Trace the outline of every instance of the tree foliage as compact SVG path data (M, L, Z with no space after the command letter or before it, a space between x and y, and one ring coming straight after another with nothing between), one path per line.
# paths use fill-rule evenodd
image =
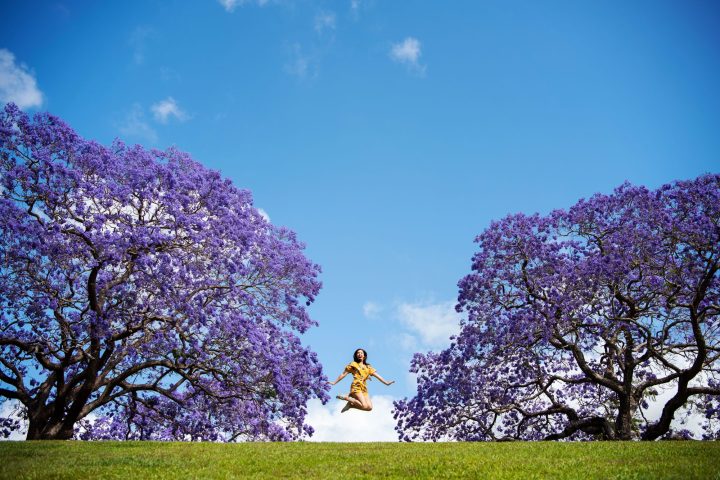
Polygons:
M697 408L707 417L706 438L716 437L720 388L720 277L720 175L706 175L690 181L675 182L653 191L625 183L610 195L598 195L547 215L512 215L494 223L476 239L479 249L472 260L472 273L459 282L458 310L468 313L460 332L445 351L414 355L411 370L419 375L416 397L396 402L397 429L402 439L500 440L505 439L655 439L673 434L671 421Z
M314 396L326 401L325 377L315 354L301 344L298 334L315 324L305 311L320 290L319 267L306 259L293 231L273 226L253 207L251 195L176 149L150 151L117 141L109 148L81 138L59 118L43 113L32 118L8 104L0 116L0 396L19 402L29 422L28 439L71 438L206 439L293 439L313 430L304 423L307 401ZM5 433L18 425L4 418Z

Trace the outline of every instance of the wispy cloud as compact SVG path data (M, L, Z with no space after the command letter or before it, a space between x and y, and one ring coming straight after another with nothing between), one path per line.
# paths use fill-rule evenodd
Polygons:
M291 46L289 53L290 59L285 63L284 68L285 72L301 79L314 78L317 74L317 67L313 56L305 52L299 43L296 43Z
M23 109L33 107L40 107L43 102L43 94L39 89L35 77L28 67L22 64L16 64L14 54L6 49L0 49L0 102L5 103L13 102L19 107Z
M144 64L146 56L147 46L147 41L154 33L153 28L148 26L137 26L130 35L128 42L133 51L133 61L138 65Z
M453 300L439 303L422 302L418 303L402 303L397 306L397 316L400 321L408 330L410 335L419 339L424 348L439 348L448 346L450 342L449 337L459 333L460 316L455 310ZM412 344L412 339L404 337L403 343L408 346Z
M161 123L166 124L171 117L173 117L179 121L183 121L187 120L188 116L179 106L175 99L171 97L165 99L152 105L151 110L156 120Z
M241 7L248 4L255 4L262 7L270 3L270 0L218 0L220 4L224 7L227 12L233 12L237 7Z
M418 340L415 335L405 332L400 334L399 340L399 344L403 350L411 352L418 352Z
M363 314L366 318L371 319L377 319L382 311L383 310L382 306L372 301L366 301L363 306Z
M316 14L314 22L314 26L317 33L322 34L326 30L335 30L336 26L336 14L333 12L328 12L322 11Z
M414 72L423 75L426 70L426 66L420 63L420 58L422 53L420 40L412 37L407 37L401 42L393 44L390 51L390 57L397 62L405 65Z
M160 69L160 78L164 81L178 81L181 79L181 75L175 70L171 68L163 65Z
M265 210L261 208L257 208L258 212L262 218L263 217L269 224L271 221L270 217L268 214Z
M405 373L405 385L413 392L417 386L417 376L409 370L413 354L430 350L437 351L449 347L450 343L450 337L458 334L460 330L460 315L454 309L455 301L436 301L431 297L422 301L409 302L405 301L395 302L391 305L383 305L369 301L364 304L363 312L368 319L381 312L385 313L383 318L387 317L394 320L394 325L389 325L386 332L386 340L393 350L397 361L404 366Z
M140 104L136 103L127 114L119 126L119 131L124 135L133 138L147 141L151 143L157 142L158 138L157 133L147 121L144 110Z
M398 441L397 434L394 430L395 422L392 416L393 397L386 395L372 395L373 410L369 412L353 409L341 414L341 409L346 403L342 401L332 401L325 405L315 398L309 401L306 422L315 429L315 434L307 440L314 441L357 442L382 441Z

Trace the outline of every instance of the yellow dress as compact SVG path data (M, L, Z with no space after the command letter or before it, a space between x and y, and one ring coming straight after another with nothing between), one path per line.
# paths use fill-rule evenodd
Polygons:
M345 372L351 373L353 376L350 393L367 393L367 389L366 382L372 374L376 371L373 367L353 361L345 367Z

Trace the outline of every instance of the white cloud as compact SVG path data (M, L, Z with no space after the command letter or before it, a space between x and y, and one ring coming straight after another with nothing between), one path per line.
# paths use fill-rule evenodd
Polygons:
M235 9L239 2L236 0L219 0L219 3L227 10L225 11L231 12Z
M243 5L245 2L241 0L219 0L219 3L224 7L226 11L231 12L239 5Z
M239 6L243 6L247 4L256 4L261 7L267 5L269 2L269 0L218 0L220 4L224 7L227 12L232 12Z
M405 65L412 70L420 74L425 74L426 66L420 64L421 48L421 42L417 39L412 37L408 37L399 43L393 44L390 53L390 57L397 62Z
M0 102L4 103L8 103L12 102L22 109L41 106L43 102L43 94L38 88L36 80L31 71L24 65L15 63L15 57L13 53L6 49L0 49Z
M269 216L265 210L261 208L257 208L259 214L269 223L271 222L270 216Z
M455 310L453 301L437 303L429 303L425 302L415 303L401 303L397 308L397 315L402 324L406 326L412 334L418 336L424 345L431 348L446 347L450 342L449 337L458 333L460 329L460 316ZM405 340L403 343L408 344Z
M290 59L284 66L284 70L289 74L297 77L303 79L310 77L315 77L317 73L316 69L314 66L313 58L309 55L303 52L301 45L298 43L294 43L290 49Z
M335 13L331 12L319 12L315 17L315 28L316 32L321 33L326 29L333 30L336 28L336 17Z
M163 65L160 69L160 78L164 81L178 81L181 79L181 75L175 70L171 68Z
M174 117L180 121L184 121L188 118L187 114L179 107L175 99L169 97L164 100L158 102L151 106L151 109L156 120L163 124L167 123L170 117Z
M391 52L391 57L400 62L417 63L421 54L421 47L420 42L416 39L408 36L402 43L393 44Z
M130 35L129 42L130 46L133 48L133 59L136 64L139 65L143 64L145 60L147 39L148 40L154 32L152 28L147 26L137 26Z
M403 331L399 338L399 344L404 351L414 352L418 351L418 340L416 336Z
M385 395L371 395L373 410L369 412L351 409L344 413L340 413L345 402L337 400L330 401L327 405L323 405L318 399L312 399L308 404L308 414L305 421L314 428L315 432L309 441L359 442L398 441L397 434L394 429L395 421L392 416L393 397Z
M371 319L377 319L380 313L384 309L380 305L376 303L371 301L367 301L363 306L363 314L366 318Z
M159 139L157 133L150 124L146 115L146 111L139 103L135 103L120 124L118 128L122 135L154 143ZM183 122L190 117L183 111L172 97L168 98L152 105L150 109L156 121L165 125L171 117Z
M138 104L136 102L119 127L119 130L123 135L140 139L155 143L157 140L157 133L147 122L143 108Z

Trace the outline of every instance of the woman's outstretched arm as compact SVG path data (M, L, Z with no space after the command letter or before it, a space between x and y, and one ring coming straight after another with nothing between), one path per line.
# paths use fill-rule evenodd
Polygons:
M331 385L335 385L336 384L346 376L349 374L347 373L349 372L345 371L339 375L337 379L333 382L327 382Z
M375 372L371 374L371 375L379 379L380 381L386 385L390 385L394 383L396 382L394 380L390 381L387 381L378 374L378 373Z

